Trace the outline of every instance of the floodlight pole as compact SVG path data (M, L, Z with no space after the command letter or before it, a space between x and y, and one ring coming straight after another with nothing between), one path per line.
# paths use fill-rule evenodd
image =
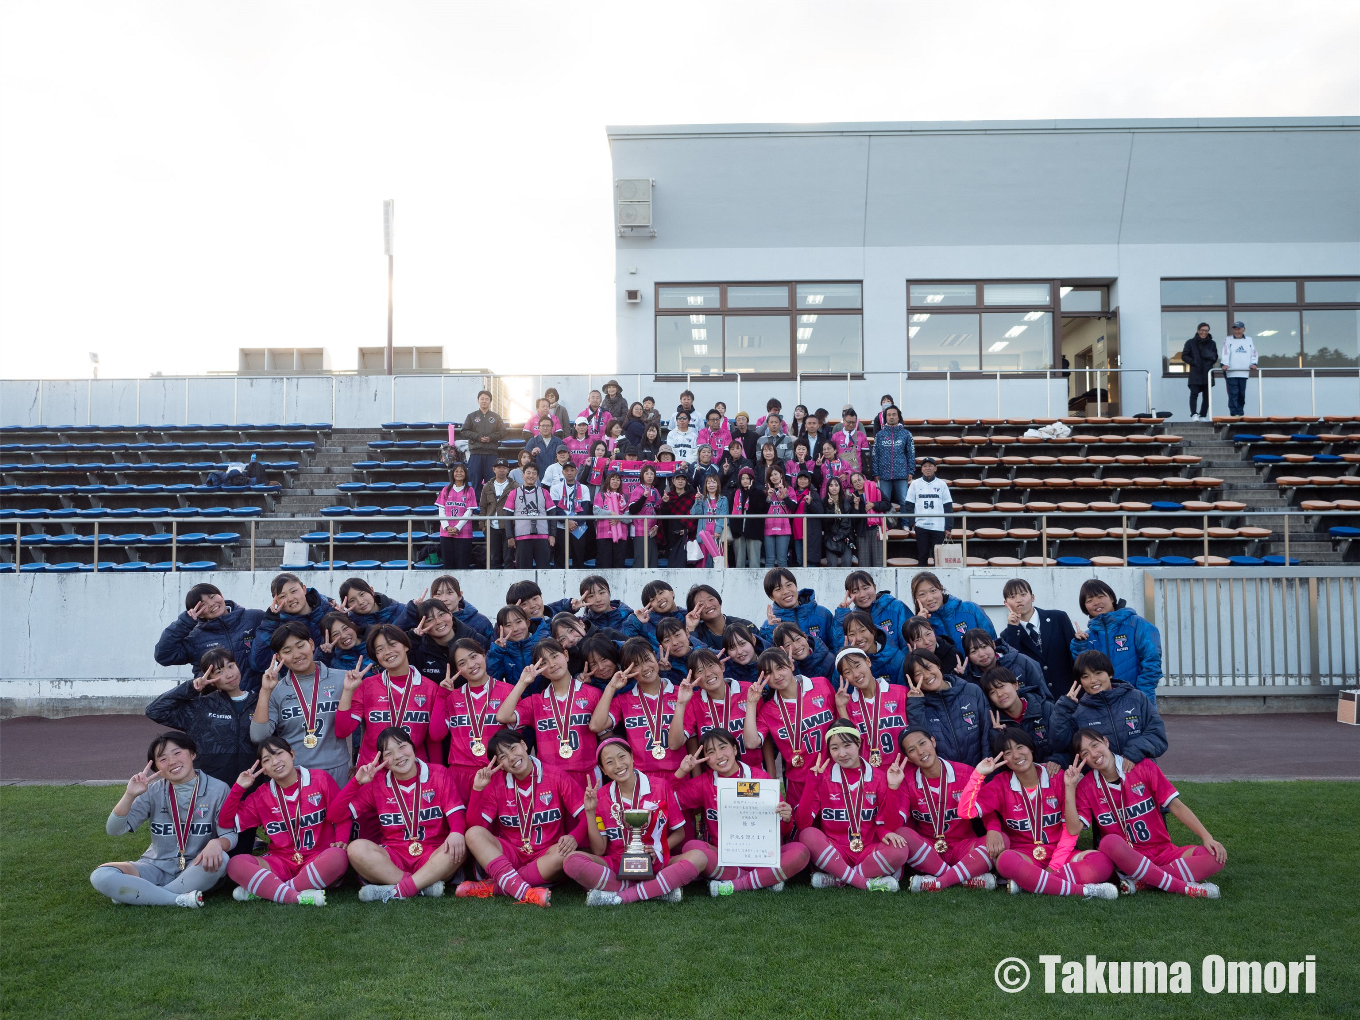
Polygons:
M384 242L388 265L388 285L387 326L385 360L385 374L393 375L393 242L394 220L394 200L384 200Z

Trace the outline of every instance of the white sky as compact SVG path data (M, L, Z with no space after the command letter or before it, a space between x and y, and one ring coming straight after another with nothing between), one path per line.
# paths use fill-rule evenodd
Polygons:
M0 373L7 377L88 377L88 351L101 353L101 377L234 370L240 346L325 346L335 368L354 368L357 347L385 343L386 280L381 231L381 200L397 200L396 343L446 345L452 365L509 370L531 358L540 371L609 371L614 363L612 185L605 124L1360 114L1360 4L1354 2L820 3L302 3L6 0L0 8Z

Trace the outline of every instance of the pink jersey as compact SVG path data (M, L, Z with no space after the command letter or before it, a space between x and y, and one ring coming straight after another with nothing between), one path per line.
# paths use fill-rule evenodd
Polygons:
M1178 796L1178 792L1153 759L1146 758L1131 767L1123 757L1116 757L1119 783L1107 783L1093 771L1085 775L1078 786L1076 798L1077 812L1083 825L1089 827L1094 821L1099 836L1118 833L1146 855L1152 856L1173 846L1161 811Z
M633 798L623 798L616 781L609 783L599 794L595 817L589 820L606 839L607 847L603 857L616 872L629 839L624 830L622 812L625 807L652 806L655 810L642 836L643 845L652 849L662 866L670 860L669 832L685 828L684 812L670 783L663 776L638 772Z
M603 438L613 417L611 413L601 407L593 409L588 408L580 412L579 417L585 417L587 421L588 436L591 440Z
M348 841L349 824L338 825L327 816L329 808L340 792L328 772L298 766L299 781L281 790L273 779L248 791L233 783L220 811L217 824L224 829L233 828L240 832L250 832L263 824L269 844L269 853L289 858L298 851L307 859L338 841Z
M796 699L785 700L777 694L760 704L756 716L757 729L763 738L772 739L785 764L785 778L791 782L812 782L811 767L822 752L825 734L835 716L834 694L826 679L797 676L798 692ZM800 713L802 717L798 731L799 739L795 748L791 735ZM794 752L801 753L801 764L794 765Z
M842 461L852 470L862 470L862 455L869 445L867 437L862 428L856 427L853 432L848 433L841 429L834 431L830 437L838 452Z
M443 488L435 500L435 505L439 507L441 536L468 539L473 537L473 527L468 515L476 513L478 506L478 498L471 486L465 485L460 491L450 484Z
M719 823L717 807L717 789L715 780L719 777L714 773L706 771L703 775L678 781L677 796L681 807L688 811L701 810L704 824L704 839L715 847L718 843ZM768 779L772 778L762 769L739 761L737 771L729 779ZM792 832L793 824L792 820L786 822L781 821L781 836L786 839Z
M544 768L543 761L531 756L533 772L522 781L509 774L497 775L486 789L473 795L473 803L469 813L469 824L481 826L496 836L518 845L523 841L522 826L527 826L531 848L527 853L532 857L555 845L562 836L578 834L578 842L585 846L585 832L579 825L583 806L581 789L569 775Z
M712 430L706 427L700 429L697 438L698 445L708 445L713 452L715 457L719 457L726 452L732 441L731 432L721 424L717 430Z
M622 518L627 514L628 498L621 492L608 492L597 490L594 501L596 533L598 539L606 541L622 541L628 537L628 525Z
M349 711L338 711L335 720L335 733L342 738L350 736L362 722L365 728L358 759L361 764L371 761L377 752L376 742L381 731L391 725L398 725L409 734L418 756L425 758L429 726L441 688L412 667L406 677L393 679L390 686L397 703L395 709L390 700L386 672L367 675L354 695ZM406 685L413 676L415 682L407 695ZM400 720L394 723L394 711L400 714Z
M677 689L669 680L662 680L659 694L651 696L644 695L637 686L631 691L617 695L611 700L609 716L612 726L622 720L637 770L649 773L673 774L685 756L684 749L674 751L666 750L665 756L659 759L654 757L652 751L654 747L667 748L669 726L677 710Z
M850 698L845 714L866 736L861 753L867 759L874 750L878 751L885 767L899 755L898 737L907 726L907 688L889 683L886 678L878 678L878 692L867 700L858 688L850 686Z
M440 688L439 699L431 720L428 736L430 743L440 742L449 735L448 766L467 768L483 768L489 762L486 753L476 754L472 749L473 740L478 738L485 749L492 735L504 727L496 721L496 711L513 690L513 685L502 681L489 681L476 689L467 684L451 690ZM473 724L476 719L481 721L474 735Z
M382 771L370 782L362 785L352 778L339 793L328 814L330 820L337 823L346 818L359 819L375 815L382 832L383 845L405 854L413 842L421 843L423 852L429 852L442 844L450 832L464 833L466 824L466 810L446 769L420 761L418 774L409 780L399 782L390 772ZM418 802L418 820L412 802Z
M821 494L825 498L828 481L832 478L840 478L843 493L848 486L848 477L851 469L839 460L829 460L821 462L822 473Z
M660 498L660 494L656 488L638 482L624 485L629 506L641 498L644 503L637 509L631 528L631 536L638 537L657 534L655 517Z
M550 771L591 772L596 766L597 736L589 728L590 719L602 692L577 680L572 680L565 698L556 695L551 684L537 694L523 698L516 707L515 726L532 725L537 736L537 752ZM567 742L572 749L572 756L564 758L558 753L562 738L559 729L559 718L567 728Z
M725 729L735 737L741 750L741 761L754 768L760 768L763 764L761 748L746 749L743 737L746 698L749 684L727 677L726 682L728 690L727 699L710 698L705 688L697 687L686 707L684 730L686 736L697 738L705 731L712 728Z
M959 808L965 788L974 771L970 765L941 759L943 786L943 832L938 834L931 814L941 814L941 780L930 781L919 769L910 770L899 792L898 808L900 820L914 829L928 841L933 842L941 833L951 844L976 838L970 818L961 814Z
M1041 765L1037 770L1040 784L1033 790L1024 789L1016 775L1003 771L990 781L982 783L976 773L961 799L960 814L969 817L982 817L986 830L1003 832L1009 837L1011 849L1030 855L1035 844L1034 825L1038 819L1042 835L1040 842L1053 854L1066 835L1064 820L1065 787L1061 776L1051 778ZM1068 842L1073 846L1076 841L1073 836ZM1070 850L1064 853L1064 861L1070 854Z
M844 770L834 763L819 775L810 778L795 812L799 828L819 828L838 849L847 851L853 834L852 821L858 809L860 837L866 847L882 842L884 836L898 827L897 792L889 789L885 770L861 761L859 768Z
M595 442L589 435L583 439L579 439L573 436L565 439L564 444L570 452L572 462L576 464L579 469L588 459L590 446Z

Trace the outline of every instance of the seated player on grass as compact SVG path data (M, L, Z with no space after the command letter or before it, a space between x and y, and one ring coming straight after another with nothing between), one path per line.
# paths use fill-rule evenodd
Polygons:
M563 861L587 838L582 789L564 772L545 769L542 761L531 755L521 734L505 728L492 735L488 747L489 764L477 773L473 781L473 803L469 814L468 849L491 878L481 881L465 881L458 886L457 896L487 898L498 892L520 902L548 908L552 895L548 885L563 876Z
M1219 886L1204 880L1218 873L1226 863L1226 851L1181 799L1177 791L1153 759L1147 758L1135 763L1113 752L1102 732L1082 728L1073 741L1082 763L1090 769L1066 800L1065 818L1069 828L1094 825L1100 851L1108 857L1120 874L1121 891L1128 895L1144 887L1198 898L1219 899ZM1172 843L1162 811L1167 810L1201 839L1202 846L1182 847Z
M1009 881L1009 892L1116 899L1118 890L1108 882L1114 866L1100 850L1074 852L1081 827L1064 825L1064 806L1067 789L1074 789L1081 777L1080 765L1066 771L1061 779L1036 765L1037 750L1027 731L1010 724L992 733L993 756L981 761L966 786L958 808L960 816L983 818L989 855L996 859L996 871ZM989 783L983 781L1003 764L1010 770Z
M600 742L597 753L605 784L590 783L584 791L583 801L590 852L579 850L567 856L562 868L587 891L587 906L614 906L655 899L673 903L681 900L683 886L699 877L706 863L705 854L693 849L672 857L672 852L684 842L684 813L666 776L644 774L635 767L633 752L626 739L610 736ZM639 882L622 878L619 873L623 855L632 835L624 822L623 811L637 806L652 809L651 817L641 837L647 855L651 859L654 875L648 880Z
M513 689L510 684L492 679L486 668L486 654L475 639L463 638L450 647L451 664L455 671L450 678L442 683L435 711L432 716L428 738L431 743L441 744L445 737L449 738L447 759L450 776L461 800L466 804L471 804L473 780L477 771L486 766L487 749L491 737L503 727L496 720L496 712Z
M362 903L410 898L418 894L434 897L443 896L445 882L462 864L465 854L465 808L445 768L421 760L410 736L402 729L390 725L377 736L375 757L361 765L330 807L328 818L338 826L351 817L371 824L375 815L381 842L360 838L347 844L349 861L366 883L358 894Z
M97 867L89 878L95 889L118 904L202 907L202 893L215 887L225 876L226 855L238 842L234 827L218 825L219 812L228 795L226 785L195 768L196 744L186 733L168 732L156 737L148 747L146 768L129 778L125 791L106 820L106 832L111 836L135 832L144 821L149 822L153 839L149 848L136 862L110 862Z
M897 892L900 886L892 874L906 864L909 853L907 839L892 830L897 818L897 790L903 784L904 772L899 763L895 772L876 768L861 758L862 735L855 724L844 718L833 721L826 734L826 749L831 761L820 758L796 808L799 841L807 848L815 867L811 886L818 889L850 885L869 892Z
M227 862L227 873L237 885L232 897L241 901L259 898L282 904L325 905L325 889L341 880L348 868L346 846L349 829L348 819L330 820L329 810L340 790L327 770L297 767L292 745L278 734L266 736L258 745L259 761L236 779L219 813L218 824L252 836L258 826L264 826L269 847L265 856L239 855ZM268 782L251 792L251 787L264 776Z
M621 726L642 772L668 780L683 757L682 751L669 749L669 733L675 717L683 715L675 685L661 677L651 643L645 637L633 637L624 642L621 654L623 669L615 673L605 688L592 714L591 729L601 737Z
M809 864L809 852L802 843L788 840L793 830L793 807L781 799L777 808L780 819L781 848L780 863L778 868L719 866L717 846L719 839L716 778L772 780L764 770L741 761L741 744L731 731L710 727L699 738L700 754L686 755L675 773L678 801L686 811L702 811L700 838L686 841L682 850L702 854L705 861L702 873L710 878L709 891L715 897L762 889L781 892L786 880L802 871ZM700 771L700 765L708 765L708 771Z

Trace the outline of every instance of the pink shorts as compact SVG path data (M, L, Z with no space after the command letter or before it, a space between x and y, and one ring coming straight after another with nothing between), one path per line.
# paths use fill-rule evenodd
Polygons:
M521 851L519 842L499 837L503 855L510 864L517 870L527 866L537 860L551 847L542 845L527 853Z
M1203 847L1194 848L1178 846L1171 844L1162 844L1157 846L1147 847L1133 846L1137 850L1158 866L1164 866L1183 856L1188 849L1198 849L1208 853Z
M432 844L427 842L423 844L423 852L419 858L412 857L408 850L409 844L401 844L399 848L387 844L385 847L393 864L407 874L413 874L426 864L430 858L444 842L442 838L439 842Z
M974 850L979 847L985 847L986 841L983 837L969 837L964 839L950 841L947 851L941 857L951 866L955 865ZM933 841L927 840L927 842L933 845Z
M262 864L267 864L269 870L276 878L286 881L296 878L307 866L328 849L333 849L342 855L345 851L341 848L331 848L327 847L305 856L303 861L299 864L293 862L291 855L270 854L262 855L259 859Z

